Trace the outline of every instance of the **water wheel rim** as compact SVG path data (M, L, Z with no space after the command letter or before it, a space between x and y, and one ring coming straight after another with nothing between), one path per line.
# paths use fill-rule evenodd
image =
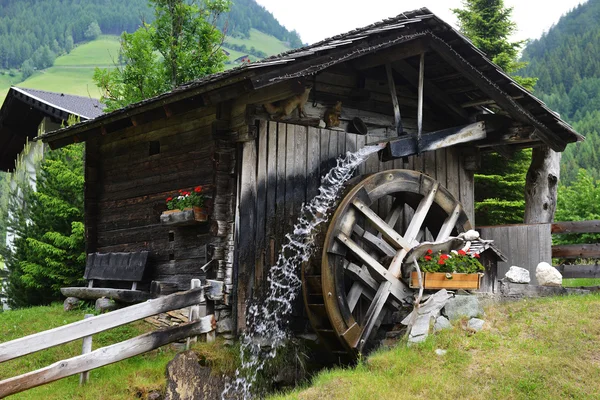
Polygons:
M344 257L339 254L344 252L344 247L340 243L340 233L350 238L357 213L355 200L358 199L369 206L384 196L397 193L397 198L404 197L402 201L414 208L435 188L434 200L435 210L440 215L442 211L447 217L458 211L458 216L455 225L457 231L465 231L471 229L471 225L462 207L456 207L460 204L448 190L439 184L432 178L419 172L408 170L388 170L371 175L357 184L341 201L331 219L323 246L321 266L321 280L325 309L332 329L341 343L348 352L354 354L363 348L364 336L363 328L354 317L348 304L346 288L344 281L345 274ZM444 226L444 220L433 224L428 212L423 224L435 230L438 224L440 231ZM405 295L409 296L413 293L407 290ZM380 289L389 290L385 288L381 284Z

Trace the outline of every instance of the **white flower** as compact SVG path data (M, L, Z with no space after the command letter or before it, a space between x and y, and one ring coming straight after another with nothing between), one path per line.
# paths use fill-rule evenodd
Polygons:
M456 255L458 255L458 251L454 250L451 250L451 254L452 253Z

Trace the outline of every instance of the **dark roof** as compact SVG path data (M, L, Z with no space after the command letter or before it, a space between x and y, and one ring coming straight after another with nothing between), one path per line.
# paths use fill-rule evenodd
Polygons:
M471 92L462 94L465 103L472 100L492 98L506 113L516 120L535 127L537 136L556 150L562 150L567 143L583 140L583 137L538 99L522 87L494 64L466 38L448 24L434 15L426 7L418 10L403 13L395 17L327 39L309 46L293 50L252 63L247 64L190 82L162 95L136 103L89 121L43 135L41 139L59 147L74 141L73 136L78 135L77 140L85 140L85 135L92 129L102 129L104 134L109 123L123 127L123 120L137 114L186 99L192 99L200 94L238 85L232 92L232 98L246 91L264 87L287 80L310 76L335 65L379 52L394 46L425 39L437 58L465 75L455 80L475 85Z
M45 116L57 123L67 120L70 115L78 116L83 121L94 118L102 114L104 107L98 100L80 96L69 95L38 90L11 87L0 110L0 170L7 171L13 168L17 156L23 149L27 140L33 139L38 133L38 126Z
M92 119L102 115L105 107L99 100L88 97L65 94L45 91L34 89L13 87L14 90L24 93L33 99L37 99L46 104L51 105L56 108L77 116L84 120Z

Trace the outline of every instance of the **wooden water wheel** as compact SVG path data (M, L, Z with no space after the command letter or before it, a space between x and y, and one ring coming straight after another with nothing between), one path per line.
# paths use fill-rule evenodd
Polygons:
M305 306L312 325L322 341L339 359L348 360L368 349L386 314L410 303L413 293L406 284L411 267L405 256L422 241L440 241L472 228L461 205L447 190L431 177L412 170L388 170L369 176L353 187L341 201L331 220L322 244L322 252L304 266L302 275Z

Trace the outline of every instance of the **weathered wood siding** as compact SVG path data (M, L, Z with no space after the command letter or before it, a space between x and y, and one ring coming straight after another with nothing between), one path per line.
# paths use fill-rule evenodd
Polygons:
M483 239L493 239L498 247L508 259L508 262L498 262L498 279L503 278L508 270L512 266L518 266L529 270L531 278L531 284L537 284L537 280L535 276L535 271L538 263L543 261L551 264L552 255L551 252L552 241L551 236L551 224L534 224L528 225L525 224L521 225L511 225L484 227L478 228Z
M241 144L238 185L239 193L236 222L239 308L245 296L250 296L264 284L270 266L274 264L286 233L291 231L303 203L309 201L317 194L321 176L325 174L335 165L338 155L364 147L366 143L377 139L372 137L333 130L260 120L257 140ZM405 168L424 172L438 180L452 192L463 204L467 213L472 220L474 212L473 191L473 173L464 170L461 152L453 148L448 148L409 158L406 164L401 159L380 163L376 153L358 168L357 175L369 174L385 170ZM387 199L377 206L381 214L387 213L391 204L384 203ZM242 311L238 320L239 327L243 327Z
M206 107L140 126L134 126L102 137L88 143L86 177L86 220L88 251L111 252L150 250L145 282L156 280L177 283L180 290L187 289L191 279L198 277L200 267L207 262L207 245L210 241L209 226L205 224L195 226L173 227L160 225L160 213L166 209L165 199L178 193L180 189L189 190L200 184L211 190L215 177L213 160L215 150L212 129L216 111L214 107Z

